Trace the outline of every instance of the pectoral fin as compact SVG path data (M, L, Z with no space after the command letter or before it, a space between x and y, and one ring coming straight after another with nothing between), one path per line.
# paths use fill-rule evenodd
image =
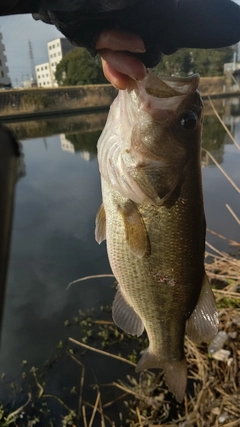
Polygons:
M122 216L124 221L125 230L127 243L132 253L139 258L142 258L147 253L149 246L149 241L147 233L144 222L134 202L129 200L123 205L118 205L118 209Z
M140 317L136 314L134 310L126 301L119 286L113 303L112 312L113 319L117 326L126 332L132 335L136 335L141 336L144 330L144 326Z
M95 237L96 241L100 244L106 239L106 215L105 211L104 206L102 203L101 205L98 212L96 216Z
M193 312L190 317L187 321L186 326L186 333L190 339L196 342L209 342L214 338L218 331L218 313L215 300L210 284L206 275L205 274L201 291L197 304Z

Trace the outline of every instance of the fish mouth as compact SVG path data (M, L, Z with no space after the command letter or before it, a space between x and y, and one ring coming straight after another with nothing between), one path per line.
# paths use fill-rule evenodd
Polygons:
M182 102L189 96L190 96L196 92L199 86L200 77L197 73L187 77L159 77L149 72L142 81L137 83L137 87L134 88L138 95L139 105L138 107L146 111L155 118L157 118L162 121L170 117L171 114L175 112Z
M146 92L150 95L159 98L169 98L177 96L187 95L194 92L198 89L200 77L199 74L194 74L190 76L181 78L182 77L161 77L161 78L149 73L145 78L145 82L144 83Z

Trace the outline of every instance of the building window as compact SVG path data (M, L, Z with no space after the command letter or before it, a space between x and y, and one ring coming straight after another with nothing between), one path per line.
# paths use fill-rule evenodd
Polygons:
M51 64L53 68L54 64L54 63Z
M43 70L43 67L41 67L41 70Z
M39 70L39 68L37 68L37 73Z
M45 69L47 69L47 66L45 66Z
M42 78L40 77L42 76L37 76L38 79Z
M56 53L54 53L54 57L56 57Z
M49 50L51 50L51 48L53 47L49 46Z
M0 58L0 66L2 66L2 60Z
M55 48L55 44L54 45L53 43L52 48Z
M59 41L57 44L57 47L59 47Z
M58 56L62 55L61 54L61 52L58 52Z
M3 78L4 76L4 75L3 71L0 71L0 78Z
M45 85L45 82L43 82L43 85Z

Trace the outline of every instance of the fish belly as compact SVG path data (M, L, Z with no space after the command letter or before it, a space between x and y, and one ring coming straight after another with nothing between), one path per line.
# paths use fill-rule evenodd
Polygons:
M148 335L151 351L155 354L160 364L169 359L180 360L184 357L183 346L186 320L191 314L197 302L201 288L204 271L200 261L200 254L193 254L194 247L197 247L196 235L190 236L194 244L187 242L186 232L183 221L184 212L174 218L174 212L170 212L165 208L148 205L138 207L140 213L145 224L149 247L144 257L138 257L133 254L126 238L125 224L119 212L119 205L126 203L118 192L114 192L107 183L103 181L103 202L106 213L106 235L108 256L112 270L128 303L141 319ZM188 219L188 231L191 226ZM182 224L180 230L178 223ZM193 229L196 230L196 223Z

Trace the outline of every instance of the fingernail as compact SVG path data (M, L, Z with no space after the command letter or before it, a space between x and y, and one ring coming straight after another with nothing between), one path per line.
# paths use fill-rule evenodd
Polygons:
M147 70L144 65L143 63L142 66L143 67L142 70L141 70L137 73L134 75L130 74L130 73L128 74L132 79L136 81L140 81L143 80L146 75L147 71Z
M145 53L146 51L146 49L144 48L140 49L142 48L138 48L134 49L136 48L131 48L131 52L134 53Z

